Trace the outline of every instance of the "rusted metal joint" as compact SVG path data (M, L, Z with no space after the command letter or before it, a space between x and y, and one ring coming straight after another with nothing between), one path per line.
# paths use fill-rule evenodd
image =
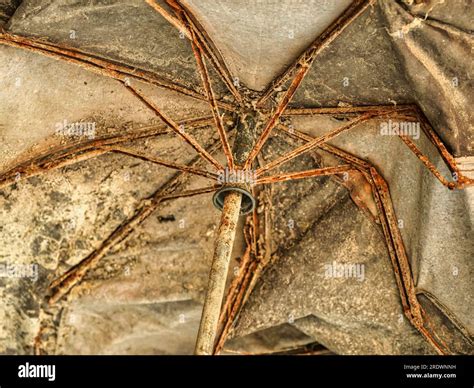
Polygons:
M241 194L242 198L240 215L244 215L253 211L256 205L256 201L252 194L252 187L257 181L256 171L249 169L245 169L241 167L245 162L247 158L254 146L257 127L259 122L258 117L259 113L250 109L242 113L237 119L236 128L236 137L233 149L233 153L236 167L219 171L218 176L218 182L224 186L216 191L213 197L213 203L216 208L222 211L223 209L226 195L230 192L236 192Z
M213 199L213 203L215 207L221 211L223 210L225 197L229 192L239 192L242 196L242 200L241 204L240 215L244 215L249 213L253 211L256 205L256 201L251 193L250 184L246 183L231 183L223 186L218 190L214 194Z

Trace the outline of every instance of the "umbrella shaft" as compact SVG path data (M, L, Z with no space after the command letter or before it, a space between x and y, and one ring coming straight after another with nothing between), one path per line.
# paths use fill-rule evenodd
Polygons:
M225 198L219 227L215 245L213 260L209 277L208 287L195 350L195 354L202 355L210 355L213 353L214 345L225 288L228 270L232 252L241 205L242 197L241 193L234 191L229 191Z

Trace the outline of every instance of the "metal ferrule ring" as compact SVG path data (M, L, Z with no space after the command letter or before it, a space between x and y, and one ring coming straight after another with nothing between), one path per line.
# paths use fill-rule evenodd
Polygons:
M241 187L231 186L223 186L213 194L213 203L216 208L222 211L224 205L224 201L226 193L230 191L234 191L238 192L242 194L242 201L241 205L240 214L243 215L247 214L253 211L256 205L256 200L249 191Z

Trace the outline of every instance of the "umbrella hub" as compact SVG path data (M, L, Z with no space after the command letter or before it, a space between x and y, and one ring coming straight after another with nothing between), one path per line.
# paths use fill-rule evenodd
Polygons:
M236 192L241 194L242 198L240 212L241 215L252 212L256 205L256 201L252 194L252 187L256 181L256 173L252 168L248 169L238 168L244 164L255 144L256 132L257 127L261 121L258 119L259 113L252 110L247 110L241 113L237 120L236 129L236 135L232 150L235 166L232 170L228 168L218 173L218 183L223 184L216 192L213 197L213 203L215 207L222 211L224 206L224 199L229 192Z
M256 201L251 193L249 185L236 183L234 184L229 184L223 185L220 189L216 191L213 197L213 203L216 208L222 211L224 206L224 202L226 195L230 192L237 192L241 194L242 198L240 212L241 215L247 214L253 211L256 205Z

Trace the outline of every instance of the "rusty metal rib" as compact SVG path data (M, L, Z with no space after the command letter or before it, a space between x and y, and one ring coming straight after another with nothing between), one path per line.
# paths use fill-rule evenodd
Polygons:
M12 167L0 174L0 188L2 188L24 179L42 174L52 170L67 166L102 155L107 152L103 147L128 142L134 140L170 134L170 130L165 126L156 126L145 127L134 132L107 136L79 143L56 147L31 158ZM212 117L204 117L202 118L180 121L179 125L186 125L187 128L194 129L205 127L212 124Z
M153 73L117 63L83 52L75 48L66 47L36 39L5 33L0 33L0 43L9 46L34 52L57 60L61 60L78 66L84 69L106 77L112 78L123 81L129 79L133 79L167 89L191 97L201 100L206 100L205 96L188 87L174 81L172 81L163 76L159 76ZM231 111L235 111L234 105L218 101L218 105L223 109Z
M266 172L271 170L308 151L315 148L324 143L334 138L344 132L349 130L362 123L365 122L374 117L374 113L366 113L354 119L347 124L335 129L326 134L316 138L305 144L291 151L277 159L258 169L257 170L257 176L259 176Z
M176 1L167 1L167 4L174 10L178 17L173 16L153 0L145 0L149 5L169 22L189 39L193 40L191 32L192 31L197 35L196 40L197 43L200 48L208 58L223 81L238 103L242 103L243 100L241 95L233 83L231 77L224 60L214 47L210 38L204 29L196 22L195 18L191 17L193 15L182 4ZM190 28L185 25L189 24Z
M423 310L417 299L413 279L409 262L397 222L390 195L388 185L385 180L369 162L350 154L343 150L328 144L321 144L320 148L337 156L362 172L373 188L373 194L379 213L379 217L384 234L389 255L391 260L403 310L405 315L410 322L436 351L439 354L451 353L449 349L436 332L431 328L432 333L424 326ZM304 141L309 142L314 138L292 129L284 128L285 132ZM434 336L440 340L437 342Z
M54 292L49 300L49 304L54 304L66 294L77 284L81 281L90 269L97 264L99 260L105 256L110 250L114 246L126 239L135 229L139 225L158 208L161 203L168 200L193 196L211 192L215 190L217 185L208 187L186 191L175 194L163 193L161 190L150 198L142 202L141 208L137 210L133 217L117 228L107 239L103 241L99 248L94 251L90 255L50 284L50 289L54 289Z
M315 169L304 171L295 172L260 178L256 180L256 184L269 184L279 182L294 180L302 179L312 177L325 176L338 174L354 170L354 166L348 165L345 165L330 167Z
M127 82L123 82L126 88L130 91L150 109L167 125L180 137L193 148L195 149L199 156L205 159L219 170L223 170L225 168L200 145L193 137L189 135L185 132L183 127L180 128L176 122L166 115L147 97L140 92L134 87Z
M202 80L214 118L216 127L220 137L224 153L230 170L234 168L234 160L232 152L225 130L222 118L219 111L211 84L207 68L202 56L202 52L197 43L195 34L191 27L188 28L191 33L191 44L201 76Z
M257 140L254 147L248 157L245 163L243 169L249 169L252 163L259 153L261 149L269 137L273 129L278 123L281 116L291 100L296 91L301 83L309 68L308 64L299 65L299 70L288 89L284 94L282 98L264 129L263 130L260 136Z
M275 90L285 83L296 69L303 64L310 66L318 55L325 49L362 13L363 13L370 4L374 2L374 0L354 0L351 4L315 41L311 44L297 60L280 75L274 79L258 101L257 105L260 106L273 94Z
M160 159L150 155L142 154L128 148L116 146L110 146L100 147L103 149L111 152L133 157L144 161L149 162L163 166L172 169L204 177L212 180L217 181L217 174L200 169L195 168Z
M71 290L77 284L81 281L90 269L116 245L124 241L135 229L140 224L156 210L163 201L185 196L186 197L214 191L219 185L210 186L202 189L193 190L171 195L170 191L182 184L180 181L185 176L183 172L178 172L149 197L142 200L133 216L125 221L101 243L101 245L83 260L53 281L49 287L54 291L49 301L50 304L54 304ZM210 153L214 152L218 149L219 142L215 142L207 148ZM195 157L192 162L188 164L189 168L203 161L199 157Z

